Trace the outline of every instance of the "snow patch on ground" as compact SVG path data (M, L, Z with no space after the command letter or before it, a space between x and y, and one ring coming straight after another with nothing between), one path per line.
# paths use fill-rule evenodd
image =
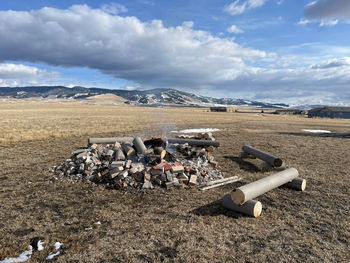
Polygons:
M188 129L177 131L170 131L173 133L203 133L219 131L219 129L215 128L200 128L198 129Z
M43 243L40 239L37 244L38 248L38 251L40 251L44 249L43 245L44 243L44 241Z
M29 249L23 252L16 258L5 258L4 260L0 261L0 263L8 263L23 262L27 261L31 256L33 252L33 247L31 246L29 246Z
M45 260L50 260L59 255L60 253L60 251L57 252L52 254L51 254L45 258L47 259Z
M48 256L47 256L46 260L50 260L59 255L60 253L60 251L56 251L58 252L51 254ZM59 250L62 244L63 243L57 242L55 244L55 249L58 250Z
M97 225L101 225L101 223L102 222L98 221L93 224Z
M307 129L302 129L302 131L314 133L331 133L331 131L325 130L321 130Z

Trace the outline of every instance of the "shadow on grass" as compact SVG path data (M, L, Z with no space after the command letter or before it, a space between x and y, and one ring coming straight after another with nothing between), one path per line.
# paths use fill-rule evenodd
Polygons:
M323 137L319 135L321 134L314 133L310 133L296 132L278 132L279 135L290 135L297 136L312 137Z
M251 172L260 172L260 169L255 165L242 159L238 157L228 156L224 156L224 158L232 161L237 163L239 165L240 169Z
M210 203L202 206L190 211L190 213L199 216L216 216L223 215L232 218L237 219L242 217L246 217L248 216L232 211L227 209L222 206L222 199Z

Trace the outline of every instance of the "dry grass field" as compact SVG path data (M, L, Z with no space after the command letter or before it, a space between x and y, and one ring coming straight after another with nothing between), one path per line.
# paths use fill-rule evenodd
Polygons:
M35 252L29 262L44 262L48 254L55 251L53 245L57 240L63 243L60 255L51 261L62 262L350 262L350 218L350 138L324 138L302 132L301 129L324 129L336 132L350 131L350 120L308 119L303 117L266 115L252 113L210 113L203 109L178 109L148 108L92 104L72 101L49 102L39 101L14 101L0 102L0 259L17 256L28 247L31 238L38 237L44 241L45 250ZM86 145L88 137L98 136L146 134L160 134L167 130L177 128L196 128L209 127L222 129L214 134L222 145L214 154L226 176L240 175L244 179L240 182L203 192L193 188L136 192L124 192L81 182L75 184L54 180L47 169L69 157L73 150ZM287 166L297 168L301 176L308 181L306 192L298 192L284 188L275 189L258 198L263 203L263 212L259 218L251 218L221 208L220 201L224 194L236 187L271 174L259 172L257 160L245 162L237 158L243 144L249 144L285 159Z

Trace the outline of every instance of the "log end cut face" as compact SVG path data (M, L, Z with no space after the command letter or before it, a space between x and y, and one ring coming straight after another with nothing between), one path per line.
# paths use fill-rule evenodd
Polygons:
M304 191L306 188L306 181L307 180L303 179L301 185L301 189L300 187L301 191Z
M236 189L231 192L231 198L233 202L237 205L241 205L244 204L245 200L245 196L243 192L239 189Z
M257 201L254 207L253 211L254 217L259 217L261 215L262 211L262 203L259 201Z
M274 167L280 167L284 164L283 163L282 159L278 158L277 157L274 161Z

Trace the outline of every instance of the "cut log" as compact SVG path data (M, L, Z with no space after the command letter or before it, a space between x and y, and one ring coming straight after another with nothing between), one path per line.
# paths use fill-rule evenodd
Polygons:
M246 185L237 188L231 192L231 197L233 202L238 205L242 205L249 200L251 200L269 191L278 187L291 181L299 175L298 171L294 168L290 168L285 170L266 177Z
M125 160L125 156L122 150L123 149L118 149L116 150L115 151L115 160Z
M231 198L230 194L226 194L223 199L222 202L223 207L224 207L233 211L237 212L251 216L255 217L259 217L261 214L262 210L262 206L261 202L253 200L251 200L247 201L244 205L239 206L234 203Z
M242 147L242 150L247 153L253 155L262 160L265 161L271 165L275 167L279 167L282 166L283 162L281 159L274 156L270 154L259 150L251 146L248 146L246 145Z
M306 180L302 178L296 177L298 178L293 179L292 181L285 184L283 186L299 191L304 191L306 187Z
M265 172L273 170L279 171L283 171L283 170L287 169L285 164L284 161L280 167L276 167L272 166L268 163L264 161L261 165L261 167L260 168L262 172Z
M232 178L232 176L230 180L228 180L214 184L211 184L207 186L199 188L199 189L203 191L211 189L225 185L236 182L241 180L241 178L235 177L237 178ZM217 179L216 181L218 181ZM214 180L213 182L215 182Z
M350 132L343 132L339 133L323 133L318 136L327 137L342 137L347 138L345 137L350 137Z
M133 145L134 145L138 153L143 154L147 151L147 149L142 140L140 137L136 136L133 141Z
M168 139L168 142L174 144L185 144L187 143L192 146L210 146L219 147L220 145L221 144L217 141L202 140L190 139L175 139L171 138L173 139Z
M134 149L131 145L131 144L126 143L122 143L122 146L121 144L122 149L127 156L131 156L135 154L135 150Z
M133 137L110 137L108 138L89 138L88 140L88 144L115 144L117 142L131 142L133 141Z

